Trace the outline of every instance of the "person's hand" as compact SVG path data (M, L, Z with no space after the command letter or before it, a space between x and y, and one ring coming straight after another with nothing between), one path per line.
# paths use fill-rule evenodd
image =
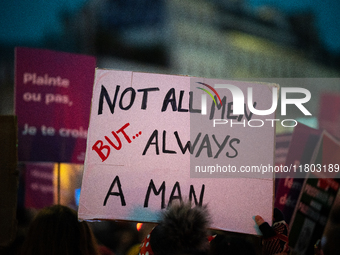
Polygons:
M263 235L263 253L266 255L282 254L286 254L289 252L288 239L288 226L285 221L282 212L276 208L274 210L274 216L273 225L271 226L266 222L265 222L261 216L257 215L255 217L255 221L261 231Z

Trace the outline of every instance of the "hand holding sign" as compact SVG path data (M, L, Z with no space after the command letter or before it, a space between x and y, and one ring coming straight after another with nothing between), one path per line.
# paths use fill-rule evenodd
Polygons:
M284 219L282 212L276 208L274 210L274 221L272 226L265 222L261 216L257 215L255 217L255 222L259 227L263 235L263 247L264 251L263 251L265 255L281 254L288 254L289 250L288 233L288 226Z

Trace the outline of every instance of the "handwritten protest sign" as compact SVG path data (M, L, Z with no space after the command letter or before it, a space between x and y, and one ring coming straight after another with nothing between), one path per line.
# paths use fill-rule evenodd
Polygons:
M84 220L97 219L110 219L146 222L157 222L159 211L176 199L190 200L197 205L207 204L212 216L212 227L232 231L255 234L253 216L259 214L270 223L272 218L273 190L273 174L270 170L274 163L274 145L275 123L268 119L275 119L275 112L264 116L256 115L249 111L246 100L242 107L247 111L237 115L233 114L232 96L230 91L217 84L228 84L238 87L246 96L248 87L253 88L253 99L252 106L258 109L270 109L272 104L272 85L207 79L168 75L97 69L94 86L85 164L78 214L79 218ZM261 172L250 172L257 167Z
M96 61L94 57L82 55L40 49L20 48L16 48L15 92L15 109L18 120L18 138L19 142L18 153L19 161L39 161L62 162L83 163L84 161L91 100L91 94L93 83Z

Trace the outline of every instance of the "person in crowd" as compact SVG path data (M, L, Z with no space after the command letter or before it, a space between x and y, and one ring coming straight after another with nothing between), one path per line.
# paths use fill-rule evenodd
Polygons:
M239 255L244 254L253 255L257 254L256 250L252 243L243 238L219 234L211 236L209 230L209 215L206 206L201 206L192 207L191 203L179 202L181 203L171 204L163 213L159 225L156 226L144 240L139 251L139 255ZM258 215L253 218L263 234L262 239L262 255L286 255L290 253L288 237L288 226L284 219L282 212L275 207L274 212L273 225L271 226ZM330 216L331 227L325 232L316 249L315 254L320 255L332 255L339 254L340 250L340 207L332 211L334 212Z
M29 228L21 250L21 254L26 255L76 255L99 255L98 247L94 235L86 222L78 222L77 213L72 209L62 205L54 205L40 210L36 217L34 219Z
M190 202L178 202L175 200L167 209L162 212L160 223L151 231L144 240L141 246L139 255L208 255L210 247L208 238L209 236L209 230L208 230L210 219L207 208L206 206L195 206L194 208Z

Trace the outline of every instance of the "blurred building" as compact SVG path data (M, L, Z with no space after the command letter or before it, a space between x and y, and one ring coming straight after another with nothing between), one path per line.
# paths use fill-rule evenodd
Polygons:
M255 12L248 9L243 1L208 1L204 0L192 1L167 0L169 1L144 1L143 9L138 5L124 4L120 1L105 1L102 6L106 6L106 13L99 23L96 45L98 54L128 59L167 69L168 73L214 78L224 78L229 79L238 78L279 77L283 78L298 77L337 77L339 73L333 66L327 65L321 59L325 52L318 42L318 36L313 26L312 17L309 13L292 17L288 17L281 12L272 8L264 7ZM105 65L110 63L106 57ZM128 12L130 15L120 15ZM151 8L147 5L153 4Z
M185 1L173 0L114 0L88 0L78 11L58 10L58 16L64 31L55 37L49 29L39 43L26 42L0 43L0 49L3 57L0 61L0 98L0 114L13 114L14 46L34 47L96 55L98 67L125 70L179 74L211 78L236 79L248 78L333 77L339 77L340 69L335 57L322 46L313 21L314 16L310 13L289 16L271 7L262 7L255 10L248 7L245 0L224 1L220 0L189 0Z
M299 47L301 40L294 31L291 23L283 14L273 9L268 8L256 16L248 12L239 5L228 5L221 1L213 3L204 0L196 1L184 1L174 0L168 1L169 13L169 22L173 40L169 40L170 56L170 68L176 73L207 77L232 79L237 78L261 78L280 77L284 78L301 77L336 77L339 73L314 61L315 60L307 57L309 52Z

